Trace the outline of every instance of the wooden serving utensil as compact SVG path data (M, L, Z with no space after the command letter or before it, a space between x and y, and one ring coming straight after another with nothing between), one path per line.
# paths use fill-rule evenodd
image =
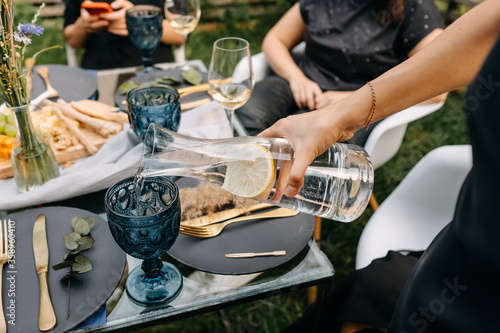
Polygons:
M59 95L56 89L52 86L50 81L49 78L49 68L46 66L38 66L37 68L37 72L44 81L46 85L47 98L51 98L59 96Z
M279 251L265 252L255 253L251 252L245 253L236 253L226 254L225 257L230 258L250 258L264 256L281 256L286 255L286 251L285 250L281 250Z

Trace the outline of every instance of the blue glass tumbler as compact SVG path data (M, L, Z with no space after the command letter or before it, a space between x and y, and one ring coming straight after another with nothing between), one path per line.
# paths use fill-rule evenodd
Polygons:
M181 114L181 110L179 98L179 94L176 89L168 85L156 84L149 84L140 86L131 90L126 97L129 120L134 132L142 142L146 132L150 124L152 123L175 132L179 129Z
M179 198L179 191L175 183L165 177L153 177L145 179L141 186L137 187L132 176L119 182L109 188L105 196L105 210L112 235L119 246L127 253L133 257L143 260L142 265L134 269L129 275L126 282L126 291L130 298L136 302L144 304L154 304L170 302L178 296L182 288L183 282L182 276L176 267L161 260L160 256L168 250L174 243L179 233L181 210Z

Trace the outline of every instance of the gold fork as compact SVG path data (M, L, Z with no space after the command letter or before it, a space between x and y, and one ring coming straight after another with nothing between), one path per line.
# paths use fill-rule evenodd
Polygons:
M4 264L10 259L10 255L8 249L8 242L7 221L3 219L3 227L4 228L0 227L0 315L1 313L0 320L0 332L5 332L7 331L5 318L4 314L1 294L2 286L2 273ZM9 229L10 231L10 226Z
M213 224L199 227L187 226L180 226L180 233L188 235L197 237L206 238L213 237L219 235L226 226L233 223L243 221L259 219L265 218L286 217L295 216L300 212L286 208L279 208L274 210L258 214L254 214L246 216L234 218L221 223Z

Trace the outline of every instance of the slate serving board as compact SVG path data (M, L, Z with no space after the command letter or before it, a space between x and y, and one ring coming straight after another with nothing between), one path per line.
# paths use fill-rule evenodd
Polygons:
M88 99L94 95L97 89L97 78L88 71L77 67L71 67L64 65L39 65L48 67L49 71L49 79L52 85L59 93L59 97L69 103L69 102L79 100ZM33 86L31 96L33 100L35 98L40 94L46 90L46 84L36 71L38 66L34 67L32 77L32 82Z
M126 260L126 255L113 240L107 222L93 213L80 209L65 207L43 207L14 213L5 217L0 220L12 221L15 228L15 262L13 266L5 265L3 270L2 291L2 297L7 324L7 332L38 332L39 290L39 282L34 263L32 239L33 224L37 216L42 213L46 215L46 230L49 249L49 266L48 277L50 293L57 319L56 327L49 332L64 332L74 327L85 320L99 309L111 295L116 288L124 272ZM67 284L59 281L70 269L53 270L51 266L63 261L64 254L68 252L63 241L64 235L73 231L70 221L75 216L89 217L93 215L96 219L96 223L90 234L95 240L94 246L90 250L83 252L91 261L93 267L91 271L73 277L71 283L71 308L70 317L66 320L67 298ZM8 309L9 304L15 304L14 308ZM8 315L13 313L14 317Z
M227 226L218 236L211 238L199 238L180 234L168 254L181 263L199 270L211 273L232 275L249 274L263 271L283 264L295 257L307 244L312 235L315 224L315 218L311 215L301 213L293 217L244 221ZM266 252L286 249L286 256L277 256L246 258L226 258L225 254L239 252ZM182 178L176 182L179 187L193 187L197 186L197 180Z

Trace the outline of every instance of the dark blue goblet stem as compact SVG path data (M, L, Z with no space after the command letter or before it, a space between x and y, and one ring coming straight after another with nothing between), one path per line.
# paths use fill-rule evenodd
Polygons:
M142 60L143 62L144 68L146 69L150 68L154 66L153 53L154 52L145 51L143 50Z
M145 259L142 263L141 267L145 274L147 279L152 279L156 278L160 276L162 267L163 267L163 263L161 259L159 258L156 258L152 259Z

